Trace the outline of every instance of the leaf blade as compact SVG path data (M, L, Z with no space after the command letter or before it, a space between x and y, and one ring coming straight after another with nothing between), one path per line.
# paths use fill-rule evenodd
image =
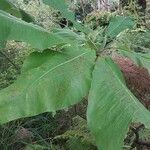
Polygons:
M132 18L128 16L129 17L119 16L115 16L111 18L109 25L106 30L106 35L111 38L113 38L117 36L118 34L126 29L130 29L133 28L134 24L135 26L135 21L132 19L134 18Z
M63 44L67 42L68 41L64 41L61 37L49 32L43 28L39 26L28 23L21 20L8 14L3 11L0 10L0 21L1 19L0 28L0 41L15 40L19 41L26 42L32 45L32 47L42 50L49 48L58 44Z
M110 150L121 150L123 145L123 139L124 139L128 129L129 124L134 120L135 121L139 121L145 123L146 126L150 128L150 114L144 107L134 96L126 87L119 76L116 74L116 70L114 71L113 69L114 65L116 66L111 59L102 59L97 61L97 63L93 73L93 79L89 95L89 101L87 113L88 118L87 116L89 126L95 136L97 145L99 149L105 150L109 149ZM104 78L100 77L100 75L104 77L106 78Z
M9 87L5 89L0 91L0 112L1 114L0 119L0 123L4 123L18 118L26 117L49 111L54 111L65 108L78 102L85 96L86 96L89 90L91 81L91 72L93 68L95 56L94 52L90 50L86 51L84 49L80 50L74 50L70 48L66 48L63 53L52 52L48 50L41 53L33 53L27 61L32 61L32 57L36 62L39 56L45 58L47 55L46 61L45 61L34 67L29 68L28 70L24 72L14 84ZM30 64L30 62L29 62L25 64Z

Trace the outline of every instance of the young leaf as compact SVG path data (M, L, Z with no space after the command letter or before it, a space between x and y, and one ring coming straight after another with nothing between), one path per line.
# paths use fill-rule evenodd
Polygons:
M91 87L89 95L89 101L88 105L87 116L88 124L91 130L95 137L99 150L122 150L123 144L123 139L124 139L127 132L129 126L132 121L136 121L144 123L146 127L150 128L150 113L135 97L127 88L125 85L121 76L121 73L117 65L113 63L113 61L109 58L101 58L103 59L98 59L93 74L93 78Z
M59 11L64 18L66 18L66 19L71 21L76 29L78 29L78 30L83 32L86 33L88 32L87 28L83 26L75 20L75 14L71 11L68 9L68 7L63 0L43 0L44 3L54 8L55 9L59 10Z
M106 31L106 35L111 38L115 38L118 34L126 29L130 29L134 27L135 23L135 21L133 20L134 19L128 16L127 17L121 16L115 16L111 18L109 25Z
M67 47L61 52L57 52L46 50L41 53L35 52L29 56L29 57L25 62L24 66L24 70L16 82L9 87L0 91L0 123L4 123L16 119L36 115L45 112L50 112L65 108L78 102L84 97L88 94L91 82L91 77L94 64L95 56L96 56L94 51L86 49L86 50L82 48L79 50L73 47Z
M41 27L30 23L25 22L17 18L12 16L5 12L0 10L0 41L14 40L26 42L30 44L35 48L40 49L38 50L43 50L59 44L63 44L68 42L66 41L65 41L59 36L49 32Z

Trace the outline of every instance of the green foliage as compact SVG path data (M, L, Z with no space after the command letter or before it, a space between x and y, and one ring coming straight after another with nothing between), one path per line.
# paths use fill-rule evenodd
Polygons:
M93 31L89 33L86 38L87 38L87 43L92 47L97 50L98 50L104 47L105 35L105 29L102 27L97 27L97 29L95 30L91 30Z
M27 23L15 17L11 16L3 11L0 10L0 21L1 19L0 28L0 41L12 40L16 40L29 43L30 44L35 48L42 50L48 48L49 48L58 44L62 44L66 43L64 42L62 37L58 36L53 33L51 33L44 29L39 26Z
M88 125L94 136L98 149L107 150L120 150L123 146L123 139L124 139L129 126L132 121L144 123L146 127L150 128L150 113L146 109L129 90L126 86L121 72L116 64L109 58L101 58L96 55L97 48L92 41L86 39L86 35L81 36L69 30L58 30L56 29L50 32L38 26L21 20L1 10L0 11L0 36L1 48L5 41L10 40L16 40L28 43L34 48L36 48L34 52L29 55L24 62L21 72L21 74L15 82L15 83L0 91L0 122L1 124L20 118L33 116L45 112L52 112L69 107L69 106L77 103L84 97L88 97L88 102L87 117ZM105 48L108 41L107 36L113 40L121 32L127 29L131 29L135 24L131 17L115 16L111 18L108 26L100 36L104 36L102 48ZM59 10L64 17L73 22L75 27L79 30L85 32L80 34L87 33L81 25L75 22L73 13L69 12L65 3L61 0L44 0L45 3ZM92 145L80 140L89 135L83 133L80 137L80 132L76 132L77 136L69 138L68 143L68 148L73 149L73 147L81 145L76 149L88 149ZM145 60L139 62L146 63L142 66L148 67L149 56L140 55ZM129 57L134 58L135 51L133 54L129 53ZM70 135L75 132L71 132L68 131L66 135ZM38 53L36 49L42 50Z
M101 149L108 150L106 149L112 150L116 149L117 150L121 149L123 144L123 140L128 129L129 124L133 121L143 122L149 129L150 127L150 112L147 111L144 107L133 95L127 88L124 83L123 78L119 69L113 62L113 61L108 58L105 59L98 59L95 68L93 72L93 78L89 95L89 101L87 111L87 118L89 126L92 132L95 136L96 142L98 146L99 149L103 148ZM102 76L101 78L99 77ZM109 140L109 145L108 143Z
M145 53L149 52L150 42L150 31L148 30L144 30L146 29L138 28L140 29L132 30L125 30L125 31L120 33L117 37L115 41L113 43L112 47L114 47L118 49L125 49L130 51L134 51L140 53Z
M82 45L86 42L86 40L84 36L82 35L80 35L68 29L58 29L56 28L52 30L54 34L58 36L63 38L64 40L65 38L66 43L73 45L77 44L77 46ZM61 45L58 45L58 49L61 49ZM64 45L64 46L68 46L66 45L68 44Z
M85 33L89 32L88 31L87 28L86 28L77 22L75 20L75 14L69 10L68 11L68 6L63 2L65 1L59 0L55 1L57 0L43 0L44 3L51 6L56 9L60 11L61 15L65 18L71 21L76 29Z
M109 24L109 23L111 16L112 16L114 15L109 12L105 12L107 11L103 12L102 11L96 12L95 11L87 15L85 22L86 25L92 29L97 29L97 27L102 26L104 27Z
M148 30L136 29L138 30L127 30L119 34L115 41L112 43L112 47L118 50L120 54L122 54L124 56L129 58L134 61L135 64L141 67L143 67L147 68L150 73L150 67L149 63L150 57L149 51L150 43L150 31Z
M134 24L135 26L135 20L134 22L133 18L129 17L117 16L113 17L110 19L110 22L106 32L106 35L111 38L112 38L116 37L119 33L126 29L130 29L133 28Z
M93 13L91 13L87 18L86 25L91 27L93 30L89 33L87 37L88 37L91 43L91 46L93 43L93 47L95 47L98 51L102 51L98 49L102 49L102 50L107 47L107 43L111 43L117 37L120 32L121 34L124 30L128 29L132 29L135 25L135 20L131 17L115 16L115 14L110 14L108 11L107 13L103 12L104 13L98 12L100 13L95 12Z
M15 83L9 87L5 89L0 91L0 113L3 114L0 119L1 124L2 123L22 117L25 117L39 114L40 113L48 111L54 111L65 108L70 105L72 105L80 101L82 97L85 97L88 93L90 87L91 77L91 72L93 68L94 63L95 55L94 51L82 49L78 50L77 51L78 47L69 47L59 53L48 50L41 53L34 53L28 57L28 58L25 62L22 70L22 74ZM11 111L13 107L13 112Z
M21 9L19 9L13 5L10 1L5 0L1 0L0 3L0 9L9 13L14 16L21 18L25 21L28 22L33 22L34 21L32 17L23 10Z

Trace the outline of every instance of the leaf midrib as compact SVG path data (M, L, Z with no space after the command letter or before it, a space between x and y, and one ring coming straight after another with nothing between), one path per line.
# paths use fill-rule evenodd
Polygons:
M39 77L29 86L28 87L27 91L31 89L34 85L36 83L40 80L46 75L50 72L53 71L61 66L62 66L75 60L88 53L90 52L85 52L69 60L59 64L56 66L52 68L47 71L42 75ZM28 92L26 92L26 97L28 97Z

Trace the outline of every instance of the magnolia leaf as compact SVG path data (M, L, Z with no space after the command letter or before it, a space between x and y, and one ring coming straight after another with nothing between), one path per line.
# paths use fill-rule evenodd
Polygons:
M59 36L49 32L43 28L39 26L28 23L22 20L8 14L3 11L0 10L0 41L15 40L25 42L31 44L31 46L40 50L43 50L59 44L63 44L68 42L66 40L65 42L62 36L62 38Z
M106 31L106 35L111 38L113 38L117 36L118 34L126 29L130 29L134 27L135 23L135 21L133 20L134 19L128 16L127 17L121 16L115 16L111 18L110 21L109 25Z
M97 60L95 68L93 72L93 78L89 95L89 101L88 105L87 116L88 124L92 132L95 137L97 145L99 149L100 150L122 150L123 146L123 141L126 135L129 126L132 121L136 121L144 123L146 127L150 128L150 113L125 86L123 78L121 77L121 73L117 65L113 63L113 61L109 58L102 58Z
M21 19L27 22L33 22L34 20L32 17L23 10L18 8L9 1L7 0L0 0L0 9L4 11L9 13L10 14L19 18L23 18Z
M0 123L6 123L6 122L20 118L27 117L39 114L45 112L54 112L60 109L66 108L71 105L75 104L88 94L91 82L92 71L93 69L95 57L95 52L90 49L82 49L84 48L77 49L73 47L68 47L63 50L64 51L59 53L54 51L46 50L41 53L35 52L30 55L25 62L24 66L24 70L20 76L15 83L11 85L7 88L0 91Z
M75 20L75 14L71 11L69 9L65 2L62 0L43 0L43 1L45 4L50 6L57 10L59 10L59 11L64 18L66 18L66 19L71 21L76 29L78 29L78 30L83 32L86 33L88 32L87 28L83 26Z

